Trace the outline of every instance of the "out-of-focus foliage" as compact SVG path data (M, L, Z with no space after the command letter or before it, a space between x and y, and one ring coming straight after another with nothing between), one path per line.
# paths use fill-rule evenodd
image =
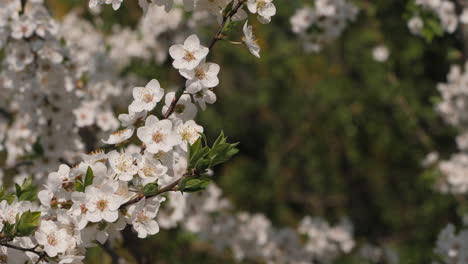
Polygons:
M436 149L444 158L455 149L453 129L444 123L433 109L438 95L436 84L444 81L450 64L462 62L462 54L453 48L461 46L456 34L434 38L430 43L409 33L405 18L407 0L355 1L361 10L358 17L338 40L325 45L321 53L305 53L299 40L290 30L289 18L304 2L299 0L275 0L278 12L268 27L262 27L251 19L258 35L263 57L258 60L241 47L220 43L211 55L213 61L221 65L220 84L216 89L218 103L199 115L208 137L213 139L222 128L238 146L240 151L231 162L215 171L215 178L235 207L243 210L265 213L278 226L296 226L303 215L322 216L333 222L347 216L354 225L356 241L390 245L400 253L401 263L429 263L437 234L449 221L456 223L460 211L452 197L433 191L433 172L426 170L420 165L426 154ZM233 263L230 254L222 254L201 243L192 235L179 230L163 231L157 236L148 239L137 248L132 246L134 236L128 235L126 242L119 247L119 252L163 263ZM110 30L114 23L134 25L141 14L136 2L127 0L116 13L106 6L101 14L103 30ZM143 77L178 82L177 73L169 67L135 61L125 72L133 72ZM73 7L86 8L87 1L69 0L49 0L48 4L58 17ZM379 44L384 44L392 51L389 60L383 64L372 59L372 48ZM90 263L100 263L104 259L110 260L97 248L89 254ZM338 263L359 263L354 256L342 258ZM215 28L206 28L205 42L214 34Z

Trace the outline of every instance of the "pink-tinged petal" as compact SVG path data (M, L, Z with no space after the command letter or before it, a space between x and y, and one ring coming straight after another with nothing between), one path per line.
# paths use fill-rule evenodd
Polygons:
M220 70L220 66L218 64L214 63L208 63L206 64L207 72L211 74L216 75L218 74Z
M159 81L155 79L152 79L145 87L153 91L155 91L161 88Z
M200 49L199 49L195 51L194 50L194 55L198 60L202 60L203 59L208 55L209 51L210 50L206 47L200 47Z
M186 91L189 93L193 94L199 92L203 87L201 86L201 82L198 80L187 80L186 83Z
M99 212L98 211L92 212L88 211L88 214L87 212L86 216L88 220L88 221L93 222L98 222L102 220L102 218ZM89 207L88 208L89 210Z
M134 101L129 105L128 110L132 112L141 112L145 110L143 106L142 102L136 101Z
M268 3L260 9L258 10L258 14L263 17L271 17L275 15L276 13L276 8L273 3Z
M176 59L178 60L174 60L172 64L175 69L179 69L188 68L189 63L186 61L182 59Z
M172 128L172 122L170 120L164 119L166 120L161 120L158 125L163 129L166 130L170 131Z
M145 124L146 127L151 127L159 123L159 119L155 116L153 115L151 115L147 117Z
M184 48L188 50L189 51L194 51L198 50L200 46L200 42L198 36L194 34L192 34L185 40L184 44Z
M248 10L252 13L255 14L257 10L257 5L256 0L248 0L247 5Z
M108 222L115 222L118 218L118 211L112 211L106 210L101 213L104 220Z
M176 60L183 58L184 54L185 56L185 51L183 46L180 44L175 44L177 45L172 45L169 49L169 53L172 58Z
M181 69L179 71L180 75L187 79L193 79L195 76L195 72L193 70Z
M146 221L148 222L144 223L145 228L147 231L149 235L153 235L159 232L159 227L156 221L152 220L150 221Z
M212 77L205 78L205 79L201 81L201 82L205 87L210 88L217 86L219 84L219 80L216 76L212 76Z

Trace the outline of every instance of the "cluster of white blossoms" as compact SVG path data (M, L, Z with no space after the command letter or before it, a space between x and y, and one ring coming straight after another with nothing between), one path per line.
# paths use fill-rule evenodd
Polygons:
M463 264L467 263L468 255L468 230L464 229L457 233L454 225L449 224L439 233L434 251L440 258L440 261L434 262L435 264L444 263Z
M152 47L159 35L181 26L182 9L172 9L172 0L139 1L146 13L136 31L147 32L148 37L141 39L128 29L119 29L109 37L104 37L92 25L72 13L65 17L61 26L51 18L40 0L5 0L0 5L0 48L5 50L0 77L0 136L1 150L7 152L9 165L15 165L33 151L38 157L32 161L41 173L51 171L38 194L32 184L32 179L21 180L21 174L14 179L17 184L14 194L8 194L9 190L0 189L0 263L82 263L87 248L119 239L119 231L130 225L140 239L158 233L160 227L171 228L180 222L190 231L199 233L202 239L213 242L218 248L230 248L238 259L262 259L270 263L305 263L323 258L327 259L351 250L354 244L349 225L331 227L321 222L320 229L306 219L298 231L307 237L306 245L302 246L299 234L289 229L274 230L269 220L260 214L235 213L229 212L229 204L215 185L209 185L206 192L181 195L206 188L210 167L224 162L238 151L221 135L210 150L200 139L204 129L194 121L196 114L217 100L213 90L219 83L220 66L206 60L210 48L202 45L197 35L190 35L180 44L172 45L164 54L169 54L173 60L172 64L185 80L185 85L176 91L164 90L156 79L125 93L123 88L135 81L119 78L114 69L120 69L134 57L156 56L162 63L164 55L157 55L164 45ZM239 21L248 18L244 8L255 14L261 23L268 23L277 11L271 0L233 0L231 12L223 12L231 1L200 1L183 1L186 9L213 14L221 21L228 19ZM242 41L252 54L258 57L260 49L246 20L243 28L244 36ZM99 145L100 133L114 131L101 143L109 145L108 150L99 150L83 155L85 149ZM122 0L91 0L89 5L110 4L116 9L122 4ZM115 117L112 108L128 105L128 112ZM198 17L190 21L192 26L201 21ZM214 42L225 37L217 33ZM320 234L319 249L314 248ZM170 41L178 41L181 37L176 36ZM128 96L132 98L131 103L124 99ZM109 55L106 47L102 43L109 44ZM63 164L63 160L74 165Z
M37 167L44 167L48 169L58 166L58 158L78 149L77 143L77 133L73 131L74 119L68 117L74 107L77 107L78 99L71 92L75 80L71 63L66 62L67 57L66 50L58 39L58 26L41 3L29 2L23 8L20 1L1 1L0 6L0 49L4 49L4 56L0 73L0 106L5 114L0 120L2 139L0 143L7 152L7 166L15 166L20 158L33 151L33 145L41 138L45 154L43 161ZM67 146L59 143L69 141Z
M467 21L466 17L468 13L465 12L459 17L456 12L456 7L455 3L449 0L414 0L416 5L421 9L420 12L425 11L431 12L433 14L437 17L444 32L451 33L455 32L458 26L459 20L463 23ZM410 31L414 34L418 35L422 35L422 32L425 26L423 17L419 12L415 12L409 20L407 24Z
M162 7L166 12L170 12L175 7L182 6L184 10L211 14L217 17L218 21L222 21L223 12L232 1L234 7L240 2L242 5L245 1L248 10L253 14L257 14L257 17L260 22L266 24L270 22L272 17L276 14L276 8L272 0L233 0L235 1L225 0L140 0L138 3L145 13L154 6ZM95 8L102 4L111 4L115 10L119 8L123 1L124 0L90 0L89 3L90 8ZM235 21L243 20L247 17L247 13L243 9L239 9L231 18Z
M27 1L23 8L21 0L10 0L0 3L0 48L4 50L5 57L2 61L2 67L0 71L0 109L3 114L0 118L0 149L5 150L7 154L6 166L17 169L24 174L32 174L37 178L41 177L64 161L72 163L78 159L80 153L86 149L95 148L93 142L86 142L80 133L89 132L85 137L100 137L100 133L112 131L118 128L119 124L111 108L119 105L123 94L123 86L127 81L117 77L113 70L112 63L105 54L105 47L101 45L102 37L89 25L84 28L75 24L76 20L67 19L60 25L51 17L41 1ZM27 165L17 168L18 164L24 164L27 159Z
M305 50L309 52L317 52L321 50L323 43L337 39L346 28L348 24L356 19L358 12L358 8L352 3L346 0L315 0L312 6L305 6L297 10L294 15L289 19L294 33L298 34L303 41Z
M468 192L468 155L466 151L468 148L468 117L467 113L468 109L468 75L459 65L453 65L450 70L447 77L447 83L440 83L437 87L441 96L441 101L436 105L436 109L447 123L455 127L459 130L459 134L456 139L457 146L460 151L452 156L449 160L443 160L437 163L441 176L439 177L437 186L440 191L455 194L462 194ZM438 159L432 158L431 165Z
M203 62L209 50L202 46L196 36L192 34L183 45L175 45L171 47L171 54L175 59L174 64L187 78L187 92L190 86L191 93L183 94L178 102L171 107L175 93L166 93L166 105L162 108L163 114L169 114L166 118L158 119L153 111L158 103L163 99L165 93L157 80L152 80L144 87L134 87L133 92L133 100L128 108L129 113L119 115L123 128L112 134L105 142L109 144L119 144L131 138L136 131L137 138L141 140L143 148L131 145L119 151L115 150L109 152L99 151L83 156L83 160L72 168L62 163L57 172L50 173L43 189L38 195L41 204L38 210L41 214L40 224L33 238L22 238L12 237L8 242L14 246L21 246L28 241L28 248L35 248L40 252L45 252L47 256L38 261L51 263L51 258L61 263L76 263L82 259L85 248L95 245L94 240L104 244L111 235L122 229L130 223L140 238L155 234L160 230L155 220L160 204L165 198L157 195L156 191L149 191L145 188L156 188L156 186L165 186L186 175L188 168L188 145L192 144L199 138L204 129L193 121L197 111L193 98L197 97L198 102L206 103L207 99L196 95L213 92L204 91L212 88L218 84L217 75L219 68L216 64L210 64ZM23 252L6 247L1 247L5 257L9 260L17 257L11 254L22 254L22 258L41 257L41 253ZM6 211L19 207L17 199L10 204L3 203ZM130 190L144 190L138 196Z
M210 169L198 169L199 163L214 164L229 146L222 137L216 141L218 154L205 153L210 159L201 160L208 146L192 149L200 143L204 129L194 121L197 113L216 101L214 89L219 83L220 65L206 61L210 49L202 45L198 37L187 33L211 18L221 22L227 18L236 21L244 21L242 42L254 56L260 57L260 48L247 21L247 10L256 16L260 23L269 23L276 10L272 0L213 0L176 1L168 0L138 1L146 13L135 29L117 27L111 35L105 36L96 30L93 25L73 12L64 17L60 25L50 17L41 0L5 0L0 3L0 48L5 51L0 74L0 151L7 152L7 166L16 166L34 153L33 166L15 168L18 174L13 180L17 184L14 196L0 188L0 263L82 263L87 248L107 243L111 245L120 238L120 232L129 224L140 239L159 233L160 228L171 228L180 225L221 250L230 249L237 260L250 259L273 263L305 263L330 261L343 253L348 253L354 248L351 225L346 222L333 227L318 219L304 218L297 231L290 228L276 229L265 215L234 212L228 201L221 196L221 190L213 184L206 186ZM153 58L162 64L168 55L173 59L172 64L186 81L177 91L162 88L160 82L154 79L141 86L133 77L120 77L116 72L136 58L142 59ZM330 12L328 1L316 1L319 15L333 24L330 13L343 16L342 3L336 0L337 11ZM36 177L46 173L37 197L29 179L23 179L32 173ZM122 4L122 0L90 0L91 7L110 3L115 10ZM106 149L84 154L86 149L93 148L106 143ZM128 111L115 117L113 109L127 107ZM193 12L191 18L185 19L182 7ZM192 165L195 153L200 154L200 161ZM233 8L228 13L224 12L231 2ZM225 37L217 33L215 41ZM104 133L108 135L104 140L98 141ZM188 193L206 188L204 192ZM0 169L0 181L4 173Z
M169 194L167 203L163 205L157 219L162 228L173 228L179 224L187 230L198 234L202 240L210 242L219 250L230 249L238 261L249 260L259 260L265 263L313 263L317 261L326 263L345 253L349 253L354 247L355 243L352 236L352 228L347 221L332 227L322 219L305 217L300 224L297 230L290 228L275 228L267 217L258 213L252 214L245 212L233 212L230 203L222 197L221 190L212 183L205 192L196 193L185 195L173 192Z

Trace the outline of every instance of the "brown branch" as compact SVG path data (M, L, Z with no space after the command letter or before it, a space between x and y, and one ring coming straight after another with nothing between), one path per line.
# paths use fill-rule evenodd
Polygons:
M176 180L170 184L160 189L154 194L145 196L143 193L138 193L135 197L124 203L119 207L119 210L124 208L129 205L134 204L140 201L141 199L146 198L151 198L162 194L171 191L175 191L177 190L177 186L182 179L186 177L197 176L202 172L196 171L190 173L186 173L178 179Z
M237 4L230 11L223 15L223 19L221 24L215 35L212 39L208 47L209 50L211 50L217 41L222 39L223 37L222 32L224 29L226 25L227 21L229 21L234 16L247 0L239 0ZM168 109L164 115L164 119L166 119L174 112L175 108L183 93L185 89L186 88L182 86L182 88L179 88L176 92L175 96L170 105Z

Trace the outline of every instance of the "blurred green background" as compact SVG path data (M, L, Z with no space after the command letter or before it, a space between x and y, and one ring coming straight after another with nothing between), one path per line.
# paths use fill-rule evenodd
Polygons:
M402 263L430 263L437 233L449 222L459 223L464 200L440 194L433 189L433 173L419 165L426 155L436 149L444 159L455 151L454 137L457 131L444 123L433 109L438 97L436 83L445 81L449 66L463 61L460 38L456 34L440 37L429 42L410 34L404 18L407 0L355 1L360 10L358 17L338 40L326 44L320 53L304 53L300 40L290 30L289 17L307 1L294 0L276 0L277 14L269 25L262 25L251 18L262 49L260 60L252 56L244 48L226 43L218 43L209 60L221 65L220 84L215 90L219 100L198 116L198 123L202 124L209 137L215 137L221 129L234 141L240 141L240 154L215 172L215 180L237 209L266 214L276 226L296 226L304 215L321 216L334 223L346 216L353 222L355 237L359 244L369 242L378 245L388 245L399 252ZM135 237L126 233L126 241L121 250L122 254L151 256L155 263L234 263L230 254L217 252L182 230L165 231L136 245ZM103 10L104 29L115 23L134 26L141 15L136 1L126 0L117 13L107 7ZM125 71L136 73L142 78L179 81L177 74L167 63L161 66L151 62L136 61ZM47 4L58 18L73 7L80 6L85 9L88 1L68 0L48 0ZM382 43L390 49L391 55L386 63L378 63L372 57L372 48ZM100 263L111 260L97 248L90 253L89 263ZM353 254L339 259L337 263L363 263ZM206 27L205 43L216 30L216 26Z

